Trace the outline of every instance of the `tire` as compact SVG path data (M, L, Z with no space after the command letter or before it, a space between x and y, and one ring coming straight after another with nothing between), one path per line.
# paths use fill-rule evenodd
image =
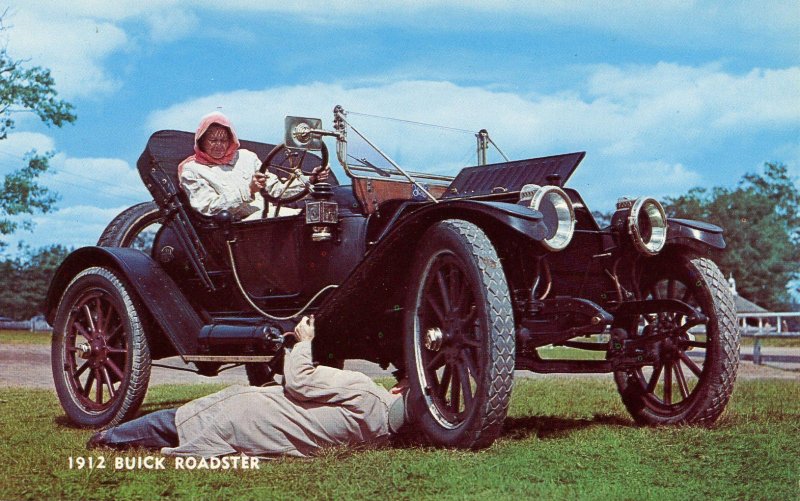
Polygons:
M68 285L58 306L55 320L51 350L52 368L56 392L67 417L78 426L95 428L118 424L134 416L144 399L149 381L151 365L150 353L137 303L124 282L111 270L101 267L92 267L82 271Z
M409 380L411 418L433 445L476 449L489 446L499 436L506 416L512 388L515 355L514 322L510 295L503 270L494 247L482 230L474 224L460 220L447 220L436 224L425 233L413 264L404 318L404 347L406 370Z
M709 259L682 254L674 259L657 259L644 272L640 287L643 298L669 298L680 299L698 309L708 318L703 342L702 334L678 333L655 345L656 360L651 367L615 372L615 380L625 406L638 424L656 425L694 424L710 426L720 417L730 399L739 364L739 339L733 298L726 281L715 263ZM640 317L628 323L628 337L639 336L639 326L649 324L659 328L679 327L686 317L679 313L663 313L647 323ZM701 347L700 357L690 357L688 352Z
M98 240L97 246L114 247L133 247L148 251L152 243L149 234L146 230L152 225L160 223L163 219L155 202L149 201L132 206L119 214L108 224Z

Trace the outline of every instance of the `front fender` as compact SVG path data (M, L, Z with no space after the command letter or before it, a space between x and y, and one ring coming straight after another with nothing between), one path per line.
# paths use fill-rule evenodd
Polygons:
M510 203L463 200L454 200L433 204L410 203L393 214L379 235L373 239L364 258L334 292L326 297L315 314L318 327L315 349L322 353L331 353L343 358L365 358L375 361L396 362L395 355L400 352L402 314L407 289L408 271L415 255L415 249L426 230L439 221L450 219L466 220L478 225L497 247L512 248L522 241L541 241L547 234L540 212Z
M447 219L462 219L474 222L485 229L498 224L532 240L541 241L547 236L547 229L541 212L516 204L504 202L468 200L454 200L452 201L443 201L437 204L427 204L421 207L414 204L408 204L394 215L394 221L387 224L380 236L376 241L381 242L389 233L412 231L420 227L426 227L435 222Z
M667 245L682 245L690 247L701 252L706 251L710 248L718 250L723 250L727 246L723 236L723 228L713 224L700 221L674 218L668 219L667 241Z
M86 268L100 266L112 269L133 288L140 302L149 313L152 318L168 337L180 355L195 353L197 346L197 336L203 324L197 313L175 283L157 263L147 255L137 249L110 247L85 247L72 252L58 268L51 282L46 299L46 316L49 323L54 326L56 311L64 291L75 276Z

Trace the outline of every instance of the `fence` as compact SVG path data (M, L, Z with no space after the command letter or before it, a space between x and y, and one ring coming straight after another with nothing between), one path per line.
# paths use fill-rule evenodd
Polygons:
M33 319L22 321L0 321L0 330L25 330L33 332L36 331L51 331L52 327L42 318L38 317L31 318Z
M754 342L752 355L746 354L741 355L742 360L750 360L759 365L763 362L794 363L800 363L800 356L784 354L762 354L761 340L766 339L796 339L800 338L799 326L800 322L796 321L789 323L789 319L800 319L800 312L768 312L766 313L749 313L737 315L740 336L753 338Z

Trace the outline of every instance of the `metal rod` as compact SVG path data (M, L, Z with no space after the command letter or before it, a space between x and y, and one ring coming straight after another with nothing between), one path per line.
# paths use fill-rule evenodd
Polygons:
M345 123L369 145L395 168L404 175L407 179L424 193L433 203L438 203L439 201L401 167L385 153L367 138L356 128L350 124L345 119Z

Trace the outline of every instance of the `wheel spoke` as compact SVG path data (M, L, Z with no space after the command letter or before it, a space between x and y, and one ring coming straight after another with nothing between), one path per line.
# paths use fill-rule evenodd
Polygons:
M83 304L83 310L90 328L90 331L93 333L97 332L96 331L95 323L90 310L87 304Z
M127 354L127 348L121 347L123 348L118 348L108 347L107 350L109 353L120 354Z
M76 381L89 366L91 361L87 360L81 366L72 376Z
M706 348L707 346L707 342L703 342L694 340L684 341L685 346L690 347L702 348Z
M472 405L473 398L472 389L470 384L470 380L467 369L466 365L459 365L458 368L459 374L459 378L461 385L465 411Z
M113 373L118 377L120 381L124 381L125 378L123 373L113 360L112 361L110 358L106 360L105 365L112 370Z
M477 381L480 377L479 371L478 371L475 363L473 362L470 350L462 350L462 359L466 367L465 368L468 372L472 374L473 378Z
M107 320L105 315L103 311L103 303L100 297L96 297L94 300L96 315L97 316L96 323L96 327L99 333L105 333L105 329ZM109 309L111 306L109 303Z
M439 368L442 364L442 360L444 356L444 352L438 352L424 367L429 370L434 371Z
M106 367L102 367L101 372L106 385L108 388L109 398L112 399L115 397L115 392L108 371Z
M457 363L454 363L455 370L454 370L452 375L450 389L451 387L451 406L454 413L458 413L460 408L460 388L461 388L459 367Z
M684 351L680 355L681 360L685 363L690 370L699 378L701 376L702 370Z
M663 364L659 364L661 365L655 366L647 387L646 390L649 394L654 392L660 378L661 373L663 369Z
M676 286L677 282L673 279L669 279L667 285L667 293L666 297L671 299L676 297Z
M93 333L89 333L77 320L72 324L75 328L80 334L82 336L87 339L91 340L95 338L94 337Z
M450 363L446 364L440 381L439 392L439 396L442 401L444 401L449 383L451 378L451 368Z
M474 323L477 318L477 308L473 305L471 305L470 312L464 319L463 322L465 325Z
M82 393L87 398L89 398L89 394L91 389L92 383L95 377L95 373L92 369L92 371L90 371L85 382Z
M683 399L687 399L689 395L689 391L687 382L679 361L675 361L673 365L676 380L678 384L679 390Z
M94 372L95 372L95 378L96 397L96 401L98 404L102 404L103 390L102 391L103 386L100 371L97 367Z
M436 278L439 289L443 303L443 305L447 313L452 312L452 304L449 295L446 280L441 269L437 270Z
M426 300L428 304L431 308L439 321L440 325L444 325L445 321L445 315L440 306L436 302L434 297L430 294L426 294L425 300Z
M666 362L664 370L664 400L665 404L670 405L672 402L672 362Z

